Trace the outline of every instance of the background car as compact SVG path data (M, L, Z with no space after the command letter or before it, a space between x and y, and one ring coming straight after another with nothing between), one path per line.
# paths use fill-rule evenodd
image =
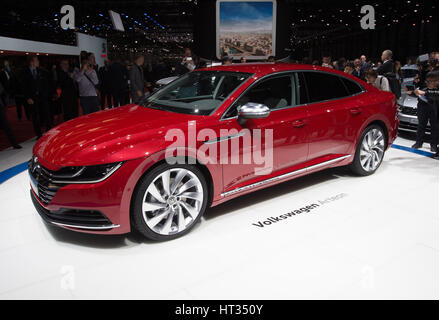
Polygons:
M178 76L171 76L173 77L169 77L158 80L155 85L156 86L156 90L158 90L162 88L166 85L170 83L178 78Z
M417 97L413 95L408 95L406 92L406 87L410 89L414 87L414 80L416 76L419 76L419 69L417 65L406 65L401 68L402 73L401 90L401 96L398 100L398 104L399 110L398 116L400 121L399 130L406 132L416 132L418 124L417 113Z
M416 133L418 125L417 111L417 107L418 99L416 96L405 93L404 92L398 101L398 109L399 107L398 115L400 123L399 126L399 130L405 132ZM430 124L428 123L426 133L430 135L431 129Z
M208 208L248 193L327 168L348 165L356 174L366 176L374 173L380 166L386 150L396 138L398 127L397 107L394 95L377 89L350 75L325 68L302 65L276 64L240 64L208 68L186 74L144 100L141 105L129 105L88 115L62 124L46 133L34 146L32 159L29 163L32 199L37 210L46 222L75 231L105 234L121 234L136 230L146 237L155 240L169 240L184 235L192 229ZM261 150L272 150L270 170L261 172L261 163L257 161L231 163L229 158L232 153L243 159L251 155L255 148L245 143L256 132L272 133L272 138L259 139ZM226 157L223 152L199 153L213 146L229 152ZM192 145L190 138L191 134L198 138Z
M414 64L410 64L412 65L405 65L401 67L402 77L402 81L401 86L402 90L403 90L405 86L413 85L415 77L420 75L418 74L420 74L418 65Z

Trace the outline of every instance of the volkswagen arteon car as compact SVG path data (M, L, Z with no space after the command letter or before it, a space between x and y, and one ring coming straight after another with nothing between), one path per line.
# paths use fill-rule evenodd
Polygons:
M194 71L175 80L141 102L91 114L64 123L47 132L35 145L29 167L32 200L43 220L50 224L75 231L102 234L124 234L135 230L151 240L168 240L187 234L201 218L207 209L242 195L327 168L348 165L355 174L364 176L372 174L379 168L387 149L396 137L398 129L397 105L393 94L381 91L350 75L330 69L305 65L267 63L263 64L241 64L208 68ZM261 151L257 160L251 157L257 148ZM265 157L267 168L262 170L261 156ZM231 155L238 156L232 161L228 161Z

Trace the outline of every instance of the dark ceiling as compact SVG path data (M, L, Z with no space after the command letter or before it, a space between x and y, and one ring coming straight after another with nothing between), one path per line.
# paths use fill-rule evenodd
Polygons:
M23 33L39 41L47 40L49 36L56 38L49 40L64 43L74 42L74 35L59 28L59 14L61 6L68 3L74 6L76 13L76 25L81 32L108 38L112 50L133 52L137 50L166 55L192 43L194 29L197 19L197 7L202 2L215 0L163 0L83 1L9 1L2 1L2 9L0 14L1 34L11 36ZM360 7L365 4L373 5L376 9L377 29L385 29L401 23L410 24L414 27L421 23L429 23L437 19L438 1L405 0L375 1L364 0L350 1L294 0L276 0L290 4L291 24L284 27L291 28L291 46L305 48L315 45L315 41L342 41L346 35L365 32L360 27ZM113 30L108 13L110 9L122 14L122 19L126 29L124 33Z
M114 51L149 51L160 50L165 53L174 51L190 44L193 40L193 15L197 0L137 0L111 1L58 1L52 0L44 1L21 1L3 1L0 13L1 35L64 44L75 44L74 32L62 30L60 26L60 9L65 4L71 4L75 9L75 19L76 31L107 38L109 42L110 49ZM125 32L115 31L108 13L109 9L121 14L125 28Z

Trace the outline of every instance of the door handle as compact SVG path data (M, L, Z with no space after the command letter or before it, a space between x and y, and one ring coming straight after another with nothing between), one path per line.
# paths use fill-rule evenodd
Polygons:
M306 125L305 121L301 120L297 120L293 122L293 127L296 128L301 128L305 126Z
M358 115L362 113L362 112L361 108L352 108L351 110L350 108L350 113L353 115Z

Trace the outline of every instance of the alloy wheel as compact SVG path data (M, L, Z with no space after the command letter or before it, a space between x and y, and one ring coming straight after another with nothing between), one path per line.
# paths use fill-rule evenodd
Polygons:
M361 145L360 154L360 162L363 169L368 172L372 172L376 170L380 164L383 158L385 150L385 138L382 132L376 128L374 128L365 135Z
M166 236L181 233L192 225L199 215L202 207L204 196L202 184L200 180L195 174L188 170L183 168L167 169L157 176L150 184L146 190L143 198L142 207L143 218L148 227L153 231L158 234Z

